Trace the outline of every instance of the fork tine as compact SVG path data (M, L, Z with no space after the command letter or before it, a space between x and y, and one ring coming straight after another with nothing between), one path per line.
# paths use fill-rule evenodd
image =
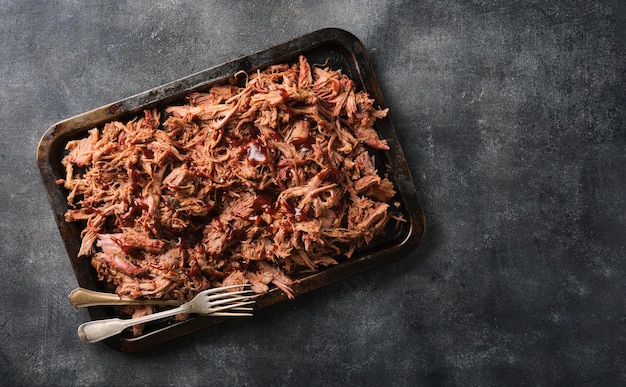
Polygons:
M227 312L240 313L253 313L255 309L251 308L233 308L232 309L228 309L224 310Z
M255 295L256 293L251 290L243 290L241 291L227 292L210 295L207 296L207 299L211 301L225 298L229 298L236 295L248 295L248 297Z
M222 299L214 300L213 301L209 300L209 304L211 307L223 305L228 304L234 304L236 302L251 300L249 296L238 296L236 297L226 298Z
M254 315L251 313L245 313L227 312L219 312L215 313L212 313L206 316L225 317L251 317Z
M241 302L233 304L220 306L214 307L216 306L211 306L211 309L212 313L217 312L219 312L248 305L255 303L255 301L244 301L246 302Z

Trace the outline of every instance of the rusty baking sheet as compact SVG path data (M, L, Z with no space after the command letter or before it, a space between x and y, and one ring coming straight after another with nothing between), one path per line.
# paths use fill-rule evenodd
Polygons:
M163 107L181 100L190 92L207 90L213 84L226 82L231 76L241 70L249 72L264 68L272 64L296 62L299 55L305 55L311 63L324 63L332 69L339 69L354 81L358 89L365 90L376 102L376 106L386 107L363 44L354 35L339 29L323 29L279 45L200 72L62 121L48 129L41 139L37 153L37 162L58 226L79 285L84 288L103 291L89 260L79 256L81 224L64 222L64 214L68 208L66 200L67 191L54 182L66 175L62 163L66 142L84 136L88 130L114 120L125 122L146 109ZM397 197L392 200L400 202L399 211L407 221L389 228L384 236L374 244L336 265L299 279L293 286L293 293L297 296L406 256L420 243L425 227L425 221L416 190L391 121L388 117L377 121L375 127L381 138L387 140L390 150L376 153L380 172L387 173L397 190ZM114 349L130 352L138 351L211 326L223 322L223 318L194 316L180 323L169 320L147 325L142 336L134 337L126 333L104 341ZM287 300L286 294L275 288L257 299L256 310ZM113 307L89 307L89 314L93 320L118 316Z

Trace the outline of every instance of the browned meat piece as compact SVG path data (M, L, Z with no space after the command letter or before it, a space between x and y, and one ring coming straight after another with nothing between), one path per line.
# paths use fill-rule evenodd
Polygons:
M225 278L222 282L222 286L241 285L248 283L248 280L243 272L239 271L233 271L232 273Z
M95 152L96 152L98 143L100 138L100 132L95 128L89 131L89 136L85 138L78 140L69 141L66 147L70 151L63 161L66 166L70 166L73 164L82 167L90 163Z
M258 265L260 269L262 276L269 277L271 282L283 291L289 298L293 299L294 295L292 290L290 286L293 284L293 281L282 272L279 268L274 265L272 265L266 261L259 261Z

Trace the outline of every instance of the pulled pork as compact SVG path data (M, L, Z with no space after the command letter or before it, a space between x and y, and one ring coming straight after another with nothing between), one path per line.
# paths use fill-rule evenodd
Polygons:
M384 150L390 149L373 128L374 121L385 116L388 111L374 108L372 99L363 91L356 91L353 81L341 73L322 66L310 66L305 57L299 57L299 63L275 65L247 76L244 82L213 86L208 92L189 94L183 105L144 111L142 116L125 123L111 122L89 131L86 137L68 142L64 164L67 176L57 182L68 189L66 222L84 222L80 255L90 258L100 280L112 283L120 296L189 300L198 292L211 287L232 284L251 283L256 292L263 293L275 285L293 299L292 283L300 276L337 263L337 257L348 257L380 235L391 216L388 203L395 194L393 184L376 170L371 149ZM144 308L134 311L140 314L152 311Z

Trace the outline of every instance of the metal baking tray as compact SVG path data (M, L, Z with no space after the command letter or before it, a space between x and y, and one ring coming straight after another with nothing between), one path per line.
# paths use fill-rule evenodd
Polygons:
M363 44L352 34L343 30L330 28L319 30L293 40L200 72L62 121L49 128L40 141L37 152L37 163L65 246L79 285L84 288L103 291L104 287L98 280L89 260L79 256L81 224L64 222L64 214L68 208L65 188L56 184L56 180L65 177L64 169L61 163L67 142L85 135L88 130L114 120L126 122L146 109L157 108L181 101L189 92L206 90L214 84L227 82L238 71L252 72L274 64L296 62L299 55L305 55L311 63L324 63L332 69L339 69L354 81L358 89L365 90L379 107L386 107ZM398 191L395 200L400 203L399 211L407 221L390 228L377 242L336 265L299 279L293 286L293 293L297 296L406 256L420 243L425 229L425 220L418 198L417 192L391 120L387 117L376 122L376 128L381 138L387 140L390 150L376 153L380 173L387 173ZM182 322L169 321L147 325L142 335L137 337L123 334L104 341L112 348L127 352L138 351L223 322L224 318L193 316ZM286 295L277 288L257 298L256 310L287 300ZM115 309L110 307L89 307L91 320L117 317Z

